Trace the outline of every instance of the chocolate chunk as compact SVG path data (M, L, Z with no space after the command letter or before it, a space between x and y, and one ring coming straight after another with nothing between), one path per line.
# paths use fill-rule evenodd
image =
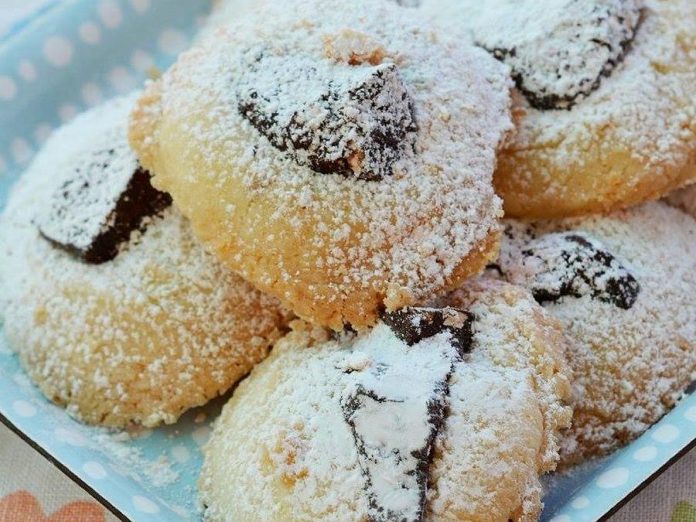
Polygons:
M451 336L451 341L455 347L462 355L471 351L473 335L472 331L473 315L468 312L451 307L441 308L430 308L408 307L392 312L387 312L382 315L383 322L389 326L397 337L410 346L442 332L449 332Z
M238 108L240 114L275 147L298 164L323 174L339 174L345 177L376 181L392 174L393 165L408 151L414 151L417 127L415 122L413 104L396 65L391 63L369 66L352 66L326 63L301 56L276 56L265 50L253 53L254 59L243 65L245 70L237 84Z
M588 295L595 299L612 304L622 309L630 309L634 304L640 292L640 285L631 273L609 252L597 241L590 238L583 234L569 232L548 234L531 242L528 248L522 251L524 271L529 275L525 284L539 303L555 302L566 296L577 297Z
M501 266L497 263L488 263L490 264L486 265L486 269L487 273L491 273L495 271L496 277L504 277L504 274Z
M346 388L340 402L344 418L351 430L364 480L364 486L368 502L368 517L373 522L401 521L414 522L423 520L433 446L438 433L445 423L448 409L449 379L460 356L457 349L450 343L421 343L410 347L405 345L374 346L370 366L344 373Z
M685 393L687 395L689 395L695 392L696 392L696 381L694 381L686 388Z
M44 214L37 217L36 221L42 236L53 244L87 263L98 264L111 260L118 255L120 244L128 240L132 231L140 228L145 217L155 215L170 205L172 201L170 196L153 188L150 182L150 173L139 166L135 157L125 144L115 144L113 148L99 150L85 156L70 172L69 178L61 184L53 194Z
M603 77L609 77L618 64L622 62L638 30L641 18L641 0L572 0L568 2L557 2L549 8L545 3L533 5L527 2L514 7L517 11L504 10L481 28L475 36L476 42L511 67L516 86L533 107L541 110L564 109L568 110L599 87ZM510 27L510 30L490 30L492 27Z

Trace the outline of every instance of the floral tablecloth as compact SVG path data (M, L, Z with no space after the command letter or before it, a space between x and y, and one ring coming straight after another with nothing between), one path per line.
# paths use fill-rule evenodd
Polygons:
M39 454L7 428L0 423L0 522L109 522L117 520L110 513Z

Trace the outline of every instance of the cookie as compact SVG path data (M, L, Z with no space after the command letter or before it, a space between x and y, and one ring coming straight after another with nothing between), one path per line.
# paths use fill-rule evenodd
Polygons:
M427 308L411 307L384 315L370 332L327 335L325 331L298 321L289 335L277 343L269 357L237 389L218 420L204 451L205 459L199 485L205 520L363 521L536 520L541 508L539 474L553 468L558 457L556 441L559 429L568 425L571 411L564 403L569 394L561 330L523 289L496 282L470 284L444 301Z
M153 185L170 193L199 236L226 265L260 288L276 296L303 318L339 330L347 324L360 330L376 321L381 308L396 309L447 291L481 270L497 249L501 207L491 183L498 145L511 128L509 89L511 84L504 67L482 50L440 35L414 12L387 2L340 3L333 0L315 0L288 8L286 3L269 2L266 10L242 18L185 54L160 80L150 85L133 114L130 139L144 166L154 173Z
M423 9L441 20L448 20L450 32L468 31L477 43L509 66L517 87L513 107L519 129L501 155L495 177L495 188L504 200L506 216L528 218L555 218L611 211L658 198L696 178L696 99L692 93L696 78L696 4L688 0L496 0L491 2L426 0Z
M265 296L220 265L194 238L188 222L171 204L170 197L149 185L150 174L139 165L127 142L127 119L136 95L111 101L82 115L54 133L15 187L0 221L0 314L10 346L17 350L22 365L47 398L67 408L68 413L85 422L115 427L172 423L185 411L226 391L266 355L272 343L280 336L289 315L274 298Z
M693 300L696 290L696 220L662 203L652 203L603 217L532 222L508 221L499 262L491 272L528 289L539 303L565 326L569 343L568 361L574 373L574 421L563 443L562 460L568 466L589 457L605 454L636 438L671 408L696 376L696 308Z

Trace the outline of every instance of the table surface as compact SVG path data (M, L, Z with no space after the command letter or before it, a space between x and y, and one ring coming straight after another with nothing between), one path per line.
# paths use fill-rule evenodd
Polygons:
M0 423L0 522L110 522L118 520L10 430ZM696 448L671 467L613 516L610 522L696 522Z
M0 423L0 522L111 522L117 519L72 481L6 427ZM611 522L696 522L696 448L680 460L621 509L611 518ZM0 0L0 39L33 13L54 0Z

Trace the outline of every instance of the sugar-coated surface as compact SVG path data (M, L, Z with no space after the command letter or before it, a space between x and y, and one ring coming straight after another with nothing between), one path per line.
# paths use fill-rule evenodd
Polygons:
M571 295L543 304L546 310L561 321L566 330L569 343L568 361L574 371L575 413L573 425L564 441L563 460L567 465L588 456L606 453L635 438L661 417L679 398L689 384L696 379L696 302L696 221L687 215L662 203L652 203L630 210L618 212L606 217L531 223L508 221L499 263L503 276L511 282L530 287L534 280L528 272L535 266L524 253L534 241L548 234L569 231L584 235L603 245L623 268L619 273L615 266L606 270L604 278L630 273L640 287L634 303L623 308L590 292L577 297ZM573 276L563 271L578 269L558 255L558 280Z
M147 90L132 118L131 140L145 166L155 173L154 184L170 192L184 214L191 218L194 230L227 264L260 287L276 295L300 315L338 329L347 322L361 328L374 322L381 303L393 308L443 292L479 270L494 249L501 206L490 185L498 146L511 128L508 71L484 51L438 33L415 12L382 0L347 4L333 0L292 3L269 2L266 11L230 22L212 38L204 38L202 45L184 54L176 65ZM264 46L287 65L265 79L276 83L313 60L318 68L343 69L394 63L414 104L417 129L415 152L401 154L390 174L380 181L363 181L336 175L323 175L301 166L273 145L240 114L234 84L250 77L239 66L239 56L253 46ZM296 103L317 86L300 76L293 83L303 96L285 93L286 103Z
M522 96L516 97L514 110L518 121L518 131L501 157L496 177L496 187L505 201L506 212L517 217L556 217L608 210L656 198L696 177L696 99L692 93L696 80L696 5L690 0L644 0L640 2L612 0L573 1L563 0L524 1L498 0L487 2L448 0L428 0L422 9L446 23L452 33L517 34L524 41L547 36L547 43L555 42L572 55L582 55L582 50L572 38L565 42L552 40L551 26L526 24L515 27L518 20L539 11L554 12L588 8L592 5L642 4L641 19L632 42L626 49L625 56L601 82L597 89L576 103L571 110L536 110ZM546 44L532 47L530 68L541 74L546 70ZM522 5L526 12L504 15L505 11L516 11ZM562 72L557 80L562 83L566 77ZM494 30L484 24L496 22Z
M132 157L122 163L130 169L135 161L126 146L127 115L137 95L114 100L78 117L70 124L56 131L15 187L0 222L0 307L6 335L28 373L48 398L67 407L68 412L87 422L118 426L137 423L149 426L174 422L182 412L225 391L264 357L273 341L278 337L287 314L274 298L266 297L219 265L194 239L187 221L173 207L149 222L144 232L134 234L115 259L102 265L86 265L54 247L40 235L34 221L49 200L61 177L54 176L57 167L82 158L86 137L108 132L115 148Z
M94 239L109 226L108 219L117 203L119 197L126 189L127 185L138 165L137 160L117 127L100 132L86 133L81 139L80 147L85 153L68 154L58 158L59 162L53 165L52 176L59 179L55 186L59 187L54 197L50 198L42 208L36 209L36 223L44 235L81 250L87 250ZM98 165L108 165L105 175L95 176L94 171L99 169ZM89 184L91 191L82 188Z
M206 458L200 484L202 502L207 506L205 520L363 521L369 512L368 493L358 450L341 406L341 400L363 376L384 366L390 396L430 396L431 388L424 385L431 371L414 378L422 365L436 367L442 359L431 357L428 352L446 353L452 348L448 334L438 334L409 347L383 323L357 337L345 335L331 341L324 331L297 322L293 332L276 344L270 357L242 383L224 409L205 451ZM558 457L557 430L568 425L571 410L563 403L569 396L569 383L562 355L564 342L558 324L547 316L524 290L500 282L471 283L442 302L470 310L475 316L473 350L463 360L455 361L448 383L448 408L444 423L436 436L427 489L424 521L452 520L533 521L539 516L541 491L538 474L553 468ZM429 418L421 407L412 407L403 421L409 429L385 422L377 437L388 447L395 445L419 447ZM405 403L385 404L384 417L397 419ZM380 477L393 476L387 459L369 469ZM409 490L395 491L391 502L410 504Z
M634 35L639 22L642 0L495 0L491 2L462 2L456 8L462 10L460 17L466 15L465 25L471 30L474 41L511 66L517 85L533 106L546 109L566 109L580 101L598 87L603 77L611 75L612 69L620 62ZM425 11L439 9L440 3L436 0L425 0Z

